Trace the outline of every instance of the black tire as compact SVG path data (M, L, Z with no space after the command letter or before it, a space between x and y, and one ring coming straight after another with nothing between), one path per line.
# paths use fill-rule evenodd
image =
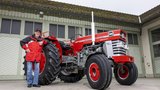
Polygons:
M60 64L60 57L58 51L56 47L52 42L48 42L48 44L43 47L43 51L45 55L46 59L46 61L44 69L39 75L39 84L42 85L46 85L50 84L56 79L59 74L61 69ZM24 70L26 67L27 66L24 66ZM25 65L26 65L25 61L24 64ZM25 73L26 75L26 71L25 69Z
M24 72L24 76L28 75L27 74L27 63L25 59L25 55L24 57L24 62L23 63L24 67L23 68ZM25 80L27 80L27 77L25 77Z
M23 67L24 72L24 76L28 75L27 74L27 63L25 59L25 55L24 57L24 63L23 61L24 69Z
M105 55L103 54L94 54L96 55L92 55L91 58L90 56L86 63L86 75L89 83L92 88L95 89L102 90L107 88L107 86L108 88L110 84L112 79L112 72L111 65L109 61ZM97 78L99 79L95 78L95 81L93 77L92 78L92 73L89 72L92 72L92 70L95 76L96 77L96 75L98 75L98 71L99 72L99 76L97 76L98 77L100 78ZM95 69L94 66L97 67L98 67L96 71L96 67ZM92 67L93 66L93 69Z
M83 70L79 70L78 73L72 73L68 75L66 75L62 73L60 73L58 77L63 81L67 83L72 83L80 81L83 77L84 75L84 71Z
M138 75L138 71L136 65L133 63L126 63L122 65L119 65L115 66L114 70L114 74L117 81L119 83L122 85L132 85L134 82L135 84L135 82L137 79ZM123 72L120 70L123 66Z

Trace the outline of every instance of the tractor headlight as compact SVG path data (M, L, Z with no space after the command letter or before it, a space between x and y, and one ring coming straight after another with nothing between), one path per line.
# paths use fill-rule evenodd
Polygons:
M125 38L125 34L123 33L121 33L121 37L124 38Z

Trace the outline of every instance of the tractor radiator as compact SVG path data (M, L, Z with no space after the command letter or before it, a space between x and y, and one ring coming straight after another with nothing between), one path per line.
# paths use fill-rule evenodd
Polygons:
M122 55L126 55L126 42L125 42L121 40L115 40L113 41L112 41L113 55L115 56Z

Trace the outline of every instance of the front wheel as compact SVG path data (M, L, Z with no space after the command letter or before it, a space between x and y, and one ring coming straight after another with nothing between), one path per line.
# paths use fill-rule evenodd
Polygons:
M120 65L116 65L114 69L114 74L117 81L119 83L122 85L130 85L134 83L137 79L138 75L138 71L136 65L133 63L127 63Z
M86 63L86 75L89 83L92 88L95 89L101 90L106 88L110 85L112 78L112 72L111 65L106 56L102 54L94 54L96 55L92 55L91 58L90 56Z

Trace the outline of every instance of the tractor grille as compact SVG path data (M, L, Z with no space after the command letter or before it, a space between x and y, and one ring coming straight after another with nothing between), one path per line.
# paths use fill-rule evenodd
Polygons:
M112 40L113 53L115 56L120 55L126 55L126 48L125 47L126 43L124 41L120 40L114 40L113 42Z

